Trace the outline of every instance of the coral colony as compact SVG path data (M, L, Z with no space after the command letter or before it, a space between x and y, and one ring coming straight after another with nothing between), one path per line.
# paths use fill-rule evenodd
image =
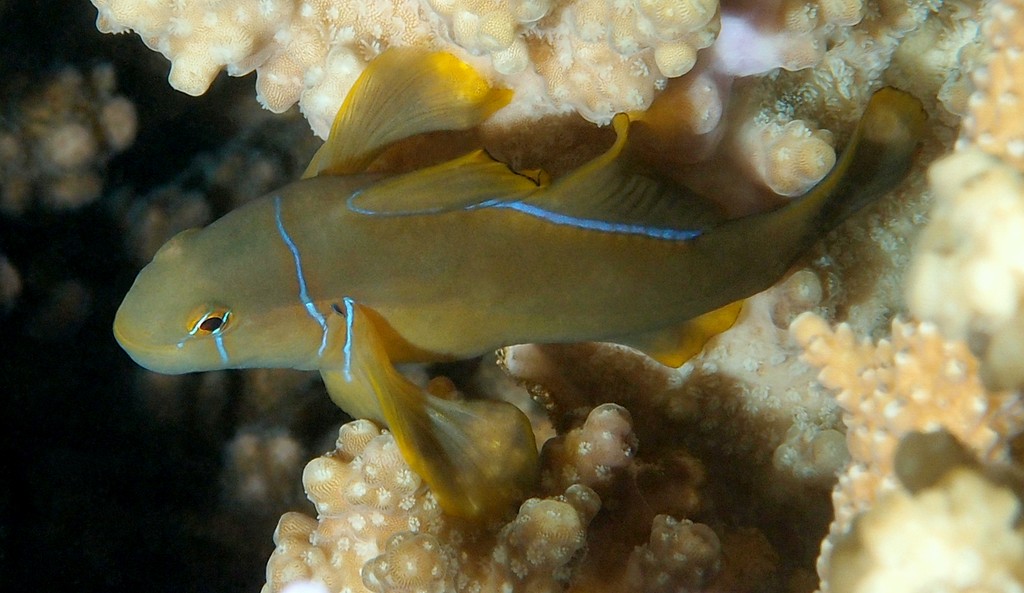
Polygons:
M317 516L288 512L279 522L264 591L739 591L1019 591L1024 585L1020 466L1013 444L1024 427L1023 383L1024 189L1024 71L1024 3L1020 0L580 0L574 1L388 0L236 0L160 3L137 0L94 0L103 32L133 31L171 61L170 85L189 94L202 94L221 69L238 76L255 70L257 99L274 113L298 104L314 133L323 138L346 92L369 61L389 46L450 50L515 96L483 131L510 154L564 156L556 138L562 125L574 139L582 119L605 125L617 111L647 111L667 127L675 175L734 214L764 209L806 191L830 170L872 92L889 84L920 97L929 113L929 134L908 180L827 238L777 286L748 299L737 323L676 371L625 347L601 344L511 346L498 353L503 374L485 369L479 391L528 404L541 449L541 482L515 515L480 526L444 515L430 491L403 461L390 434L365 420L342 425L333 451L308 463L302 481ZM87 135L71 120L47 131L72 138L58 151L41 135L42 155L71 172L132 140ZM250 458L284 452L296 464L295 449L279 434L271 445L234 446L235 464L279 468ZM108 108L94 118L131 116L114 95L98 88ZM70 193L53 184L54 200L88 200L88 191ZM290 389L282 384L246 376L255 391ZM23 139L0 138L2 150Z

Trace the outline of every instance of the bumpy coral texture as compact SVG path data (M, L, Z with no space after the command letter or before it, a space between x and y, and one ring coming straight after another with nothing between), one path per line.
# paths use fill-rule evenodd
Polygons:
M134 31L173 62L169 80L175 88L191 94L203 93L221 68L234 75L257 71L257 96L268 109L281 111L298 101L316 133L323 138L345 93L370 59L389 46L415 46L453 51L516 92L515 104L503 117L513 120L572 110L595 122L607 122L615 112L644 110L669 79L690 76L708 88L700 110L683 116L694 130L706 125L707 114L721 110L732 78L764 73L780 67L795 71L831 60L828 72L867 72L858 80L843 79L847 107L866 96L899 39L921 21L927 13L917 1L908 7L866 6L859 0L819 0L806 2L733 0L720 6L716 0L522 0L498 3L475 0L380 0L352 5L338 1L251 0L203 1L157 4L136 0L95 0L98 27L105 32ZM825 50L864 18L863 36L878 37L884 44L858 44L875 54L867 62ZM819 159L823 152L812 124L806 137L816 139L799 153ZM713 54L701 65L701 50L711 47ZM784 121L764 122L784 126L793 114L780 114ZM786 129L789 137L807 123ZM827 157L816 170L828 169Z
M1011 593L1024 589L1024 532L1018 524L1021 511L1021 501L1010 489L994 484L972 469L960 468L950 472L934 486L912 494L902 491L895 491L884 497L869 511L859 517L851 534L837 550L835 572L831 590L835 593L925 592L929 591Z
M805 348L804 359L822 369L818 378L825 387L838 390L837 401L842 408L851 460L833 491L835 514L830 537L824 543L818 567L824 577L828 576L828 559L834 538L847 530L856 514L872 506L879 496L898 489L893 464L896 447L902 437L913 431L935 431L944 428L969 447L980 460L988 462L1009 460L1011 439L1024 429L1024 402L1013 392L987 392L978 374L978 362L963 343L944 340L933 324L893 322L892 337L874 344L867 340L858 340L848 326L841 324L834 330L820 317L806 313L794 319L791 329L794 338Z
M100 65L85 73L68 67L27 96L8 97L8 108L0 125L0 210L9 214L22 214L35 204L50 210L69 210L79 208L97 199L103 191L103 178L109 159L134 143L137 129L136 109L132 102L116 93L116 73L111 65Z
M133 30L172 61L171 84L184 92L202 94L221 68L236 76L256 70L258 99L271 111L281 111L298 102L316 134L325 137L342 99L367 62L389 46L413 46L452 51L501 85L515 90L514 103L496 115L491 125L498 126L573 111L594 122L607 123L615 112L638 112L649 108L664 88L666 117L655 118L678 133L660 151L683 163L708 162L710 166L679 174L696 189L713 196L724 193L744 206L728 209L735 214L764 208L764 201L774 195L797 196L818 182L835 163L834 145L844 143L870 93L889 82L926 97L943 85L947 105L963 94L955 55L977 35L978 0L956 0L939 13L935 2L880 0L753 1L677 0L522 0L503 4L473 0L380 0L354 5L334 0L229 0L157 4L136 0L96 0L99 29L111 32ZM943 51L896 51L916 39L917 47L941 47Z
M601 503L591 489L572 485L559 496L526 500L512 521L491 531L479 532L443 515L432 494L404 461L390 433L383 433L369 421L356 421L342 426L335 451L308 464L302 478L307 494L317 509L318 520L295 512L283 515L273 538L277 547L268 564L266 592L279 591L293 581L312 579L324 583L330 591L369 591L380 592L505 590L512 591L550 591L563 589L570 575L569 569L585 547L586 529Z
M683 517L699 508L700 466L677 450L676 459L654 464L634 456L638 443L629 413L619 405L609 404L596 407L582 424L547 443L542 456L545 479L536 497L524 501L515 515L481 527L443 515L430 491L403 461L392 436L367 421L356 421L342 426L335 451L309 463L302 478L308 495L318 511L316 520L299 513L284 514L273 537L277 547L268 564L265 592L282 591L288 584L310 580L324 583L329 591L613 591L622 592L700 590L713 584L735 591L754 591L770 569L770 547L755 533L728 531L723 538L708 526Z
M1024 354L1024 183L1020 172L996 157L990 156L976 148L968 148L957 152L930 166L929 177L936 199L931 222L921 238L911 277L908 298L915 313L936 322L951 337L969 339L985 363L986 377L993 386L1013 387L1024 384L1024 372L1019 362Z
M681 527L671 521L701 520L712 526L710 506L725 515L750 512L753 506L761 516L786 516L777 501L799 499L807 503L803 509L824 529L828 518L813 511L827 503L827 489L819 480L837 470L844 456L829 459L827 437L818 440L819 457L800 445L775 469L771 448L779 446L794 423L790 408L801 395L735 385L712 367L721 359L709 360L706 367L686 378L633 350L610 344L514 346L503 350L503 365L548 407L560 436L546 443L542 457L545 461L542 488L556 491L571 481L582 480L594 489L611 512L590 528L591 546L575 584L581 591L629 591L663 587L714 588L735 591L755 590L765 579L777 577L778 561L770 542L755 528L716 527L713 533L722 549L721 559L708 558L685 570L671 568L671 561L657 569L645 559L673 529L682 529L678 540L682 556L693 561L700 557L684 552L705 527ZM822 433L810 420L813 413L805 414L800 427L811 435ZM621 557L630 557L626 570L617 579L611 567L620 565ZM640 540L637 533L650 524L650 540ZM658 586L650 576L655 570L665 572ZM735 369L748 381L756 370ZM793 367L783 364L777 377L785 376ZM749 332L736 339L736 347L750 337ZM794 540L805 529L794 525ZM717 545L707 536L707 550ZM809 384L814 379L807 369L805 377ZM617 401L593 407L596 401ZM756 502L746 495L758 491ZM589 410L585 423L578 415ZM758 370L771 373L769 364ZM816 538L804 543L816 547ZM707 488L718 495L709 499Z
M784 3L788 31L811 30L822 41L812 59L808 59L801 69L742 81L733 91L739 95L733 117L735 128L725 140L739 162L753 177L780 194L791 195L802 193L830 170L835 156L828 154L830 146L843 145L869 95L886 83L912 92L927 103L930 112L949 124L956 121L933 98L959 78L956 59L961 49L976 39L980 0L950 1L939 11L936 2L879 0L860 3L822 3L816 8L799 2ZM726 54L729 46L714 44L717 54L742 56L742 51ZM928 51L900 50L911 46L943 49ZM831 23L821 23L822 15L835 15ZM801 36L790 35L794 45ZM760 22L747 16L743 22ZM728 30L723 19L723 33Z
M551 574L573 572L582 590L642 590L667 581L734 591L735 558L751 559L759 584L769 583L780 565L794 564L792 548L781 562L764 534L714 527L721 558L714 558L715 540L687 521L708 508L705 488L714 487L713 507L769 517L800 535L781 540L817 539L826 532L831 513L818 525L816 492L829 489L833 473L847 466L833 495L838 519L822 554L826 590L831 541L890 486L895 491L891 456L895 441L908 430L948 427L985 459L1005 457L1009 438L1019 430L1019 401L1009 392L986 391L979 382L977 364L963 346L944 343L929 325L895 324L891 338L872 346L860 337L889 335L888 322L902 307L902 276L928 194L918 167L907 186L831 236L805 267L769 293L752 298L740 322L678 373L657 367L633 351L611 346L522 346L507 352L526 361L519 373L550 406L560 436L547 449L542 502L585 480L601 498L600 518L588 524L586 550ZM1016 0L888 0L793 2L722 1L717 15L688 33L700 40L717 37L707 50L697 50L693 68L677 78L650 39L634 54L620 53L622 39L643 37L648 3L533 3L433 2L414 6L394 3L371 18L345 16L330 2L283 4L270 0L257 6L289 13L248 45L229 72L257 69L260 98L278 110L298 100L315 130L323 135L345 91L368 60L388 45L411 44L452 50L517 93L510 122L571 109L601 122L614 110L644 108L662 96L682 133L686 164L705 159L712 167L684 169L680 175L701 193L749 200L732 211L763 209L763 191L798 195L827 173L872 91L887 83L910 91L925 102L933 128L920 162L951 146L960 115L967 114L961 146L977 145L1010 163L1020 155L1013 112L1019 76L1012 76L1020 11ZM118 0L98 2L101 28L132 28L183 68L190 59L208 63L206 82L233 54L213 51L200 22L222 18L243 3L198 4L172 22L169 9ZM407 528L392 544L382 534L349 585L368 582L381 591L403 576L387 574L395 558L429 558L447 576L452 565L444 536ZM286 516L279 529L277 558L299 578L335 570L319 559L333 546L321 532L336 529L336 523ZM1016 205L1006 200L1018 183L1000 164L984 176L1002 179L986 227L997 240L1014 222ZM821 383L844 392L835 403L785 332L790 320L806 309L851 324L835 329L806 317L793 327L815 366L825 367ZM699 568L674 574L666 543L698 552ZM972 282L961 268L933 268L927 278L948 278L940 295ZM997 269L1012 269L1012 256L984 247L963 261L997 262ZM1006 305L1005 275L970 298ZM973 301L954 315L976 340L977 306ZM627 556L629 569L614 579L590 569ZM906 541L896 516L888 515L883 540ZM506 525L471 535L488 541L485 554L501 549L495 538ZM591 29L585 17L590 6L606 20ZM954 229L936 212L937 227L948 236L960 237ZM651 499L673 511L639 513ZM968 223L987 205L964 206ZM674 53L677 65L689 63L685 49ZM566 503L579 517L590 517L589 510ZM606 522L610 506L627 512ZM755 188L744 192L738 168ZM655 549L663 561L644 559ZM787 500L800 509L786 515Z
M1020 0L998 0L991 3L983 27L988 59L970 73L976 90L969 98L969 112L964 119L960 145L973 144L985 151L1001 158L1019 170L1024 170L1024 81L1024 68L1019 57L1024 48L1024 3Z
M137 0L96 0L99 29L106 32L136 31L150 47L164 54L172 63L170 82L177 89L193 95L203 94L221 68L236 76L256 70L258 98L268 108L279 113L298 101L316 133L324 137L343 97L368 60L389 46L412 46L451 50L465 57L479 56L475 63L500 80L517 87L537 89L520 95L525 111L575 110L596 121L607 121L614 112L645 108L665 78L683 75L694 66L697 51L712 44L718 29L717 0L643 0L621 3L604 0L486 2L478 0L375 0L367 2L268 0L199 1L158 4Z
M917 316L935 321L948 336L967 340L983 361L983 376L993 389L1024 386L1024 372L1019 362L1024 351L1024 318L1021 301L1024 273L1022 241L1024 234L1024 185L1020 176L1024 162L1024 132L1021 109L1024 93L1018 56L1024 47L1024 4L1011 0L992 2L982 29L987 41L971 77L976 88L967 103L967 112L955 153L933 164L929 170L929 181L936 198L931 222L923 235L908 288L908 299L912 310Z

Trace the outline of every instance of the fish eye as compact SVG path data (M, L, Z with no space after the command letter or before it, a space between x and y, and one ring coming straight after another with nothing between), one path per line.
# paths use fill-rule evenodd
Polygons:
M226 328L231 316L230 310L223 308L207 309L193 322L189 331L189 335L213 335L218 334Z
M221 317L211 316L203 320L199 325L199 330L206 332L212 332L219 329L223 324L225 320Z

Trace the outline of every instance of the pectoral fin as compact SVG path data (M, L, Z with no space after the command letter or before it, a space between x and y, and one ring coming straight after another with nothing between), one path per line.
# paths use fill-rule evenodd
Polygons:
M338 111L327 140L314 156L302 178L324 174L337 175L360 172L391 143L414 135L431 131L468 129L483 122L495 111L508 103L512 95L510 90L492 88L484 77L453 55L441 52L428 52L413 48L391 48L374 59L358 78Z
M743 301L739 300L687 321L680 326L626 337L615 341L622 344L636 348L662 364L672 367L679 367L702 350L708 340L730 328L735 322L742 308Z
M332 398L342 406L373 397L377 408L358 410L371 418L384 421L392 431L406 461L429 485L443 508L450 514L475 519L488 518L505 511L525 498L537 479L537 453L533 432L525 415L511 404L493 401L455 401L439 398L414 385L394 369L383 341L368 310L347 299L338 314L344 317L347 334L336 361L338 368L320 371Z

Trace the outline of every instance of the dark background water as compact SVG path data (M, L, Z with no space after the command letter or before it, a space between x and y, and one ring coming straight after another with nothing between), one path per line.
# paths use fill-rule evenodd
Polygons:
M165 80L169 64L133 35L104 35L95 30L95 8L86 0L0 2L0 125L17 125L19 100L57 72L71 66L85 72L100 62L114 64L120 93L132 101L138 110L139 133L132 147L109 162L103 197L78 211L59 213L37 205L20 214L0 213L0 250L20 274L24 288L10 309L0 309L0 415L3 449L0 468L0 591L257 591L262 583L262 567L272 548L269 530L240 548L237 536L229 544L205 523L217 500L222 451L213 445L228 437L229 421L215 427L226 434L200 434L179 424L163 428L133 398L135 367L114 341L109 328L116 308L139 267L125 250L125 231L111 194L138 196L173 179L200 151L216 149L240 127L223 108L231 98L244 94L252 101L252 81L220 77L207 95L195 99L172 90ZM60 292L70 282L87 295L69 318L61 318Z

